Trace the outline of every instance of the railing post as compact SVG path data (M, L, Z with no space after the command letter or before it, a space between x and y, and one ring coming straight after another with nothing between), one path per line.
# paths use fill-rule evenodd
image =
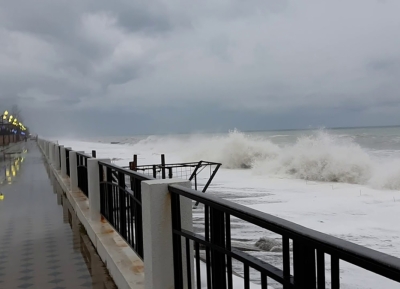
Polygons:
M56 170L61 170L61 157L60 153L61 149L62 146L58 144L56 144L55 147L56 162L55 165Z
M127 223L126 222L126 205L125 180L125 174L121 172L118 172L117 178L118 176L119 196L119 204L120 218L120 222L121 226L120 231L121 236L125 238L126 240L126 235L127 229L126 225L122 225Z
M67 168L66 161L66 151L64 146L60 146L60 159L61 171L61 175L62 177L66 177L66 166Z
M49 142L49 150L50 164L53 165L54 165L54 150L55 144L51 142L50 144Z
M51 144L49 141L47 144L47 153L49 164L53 163L52 162L51 148Z
M88 173L87 175L88 181L89 209L90 209L91 221L101 221L101 214L100 191L100 178L99 161L108 163L112 163L110 159L100 159L92 158L87 160L87 165Z
M162 179L165 179L166 178L165 171L165 155L163 154L161 154L161 165L162 175Z
M294 282L295 286L298 286L304 288L316 288L316 258L315 249L311 247L306 245L298 240L293 240L293 258Z
M171 205L171 198L168 189L168 185L174 184L178 184L188 188L192 187L190 181L175 179L162 179L160 180L145 181L141 182L142 194L143 236L144 249L145 279L145 289L157 289L174 288L174 273L173 250L172 228ZM191 200L182 197L181 205L182 228L192 231L192 207ZM182 249L183 264L186 265L186 249ZM184 287L188 288L186 283Z
M56 170L57 168L57 160L58 162L57 155L58 147L56 143L54 143L53 146L53 166Z
M56 156L55 151L56 144L54 143L52 143L51 148L51 155L53 168L55 166L56 158L55 160Z
M65 166L66 174L69 178L69 171L70 173L69 168L70 165L69 160L69 153L72 149L71 147L67 147L66 149L65 147L65 164L66 162ZM67 155L67 149L68 151L68 158Z
M70 173L70 188L72 192L78 191L78 179L77 160L77 152L73 151L70 151L69 155Z
M133 169L135 172L138 165L137 158L137 156L136 153L133 157L134 167Z
M50 157L50 142L46 141L46 155L49 163L51 162Z
M225 248L225 217L223 212L216 209L210 208L210 223L211 239L211 243L212 243L220 247ZM211 249L212 271L212 280L213 288L219 288L223 289L226 288L226 268L225 255L217 250Z

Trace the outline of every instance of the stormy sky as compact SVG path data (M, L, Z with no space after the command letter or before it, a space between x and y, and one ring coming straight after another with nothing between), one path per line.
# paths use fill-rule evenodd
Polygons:
M249 130L319 127L393 125L400 125L400 0L343 0L332 1L310 0L208 0L198 1L176 0L151 0L147 1L123 0L12 0L0 0L0 109L6 109L17 103L22 110L26 125L41 135L59 135L63 133L79 135L119 135L211 131L226 131L234 128Z

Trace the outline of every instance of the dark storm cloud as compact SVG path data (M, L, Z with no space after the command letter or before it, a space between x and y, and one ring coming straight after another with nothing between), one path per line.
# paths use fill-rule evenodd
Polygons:
M400 118L394 109L399 107L400 67L399 1L356 0L351 2L310 0L304 1L287 0L215 1L153 0L149 1L63 0L10 1L0 0L0 93L1 109L17 104L21 106L32 127L47 133L63 130L85 133L92 132L108 134L116 130L120 133L203 130L232 128L253 129L311 126L359 125L388 124L400 123Z

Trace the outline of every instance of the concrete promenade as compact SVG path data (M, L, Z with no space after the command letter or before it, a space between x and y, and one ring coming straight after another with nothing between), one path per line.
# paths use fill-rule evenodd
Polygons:
M18 163L18 172L9 171L10 177L0 185L0 192L4 195L4 199L0 201L0 289L32 288L53 289L72 288L76 289L91 288L104 288L104 284L96 283L96 276L92 277L80 249L80 236L73 233L69 224L63 217L63 207L58 205L62 196L53 193L53 189L41 154L35 142L27 142L25 145L27 152L20 156Z

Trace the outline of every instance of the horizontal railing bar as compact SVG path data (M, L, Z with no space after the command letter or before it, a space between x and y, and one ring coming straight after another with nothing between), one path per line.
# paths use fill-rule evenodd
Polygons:
M177 163L165 164L164 166L161 164L142 165L139 165L135 167L138 168L143 169L145 168L152 169L154 165L155 166L160 168L164 167L165 168L173 167L171 168L178 167L193 167L197 166L199 162L202 162L204 164L201 166L214 165L221 165L221 163L212 162L206 161L200 161L198 162L179 163ZM124 166L125 169L125 167L127 168L129 166Z
M233 254L232 257L242 262L251 263L250 267L255 269L285 286L285 288L294 288L294 280L293 276L288 277L290 278L285 278L282 270L273 266L268 263L246 253L236 248L231 248Z
M261 272L265 274L269 277L286 286L294 286L292 277L288 280L283 277L283 271L261 260L239 250L234 248L228 250L219 246L206 241L204 237L198 234L182 229L181 231L173 230L173 233L187 238L204 245L210 248L218 251L248 265L252 268Z
M197 165L197 162L189 162L187 163L171 163L171 164L169 163L164 165L165 166L188 166ZM139 168L148 167L156 166L161 167L164 166L161 164L151 164L149 165L140 165L136 166Z
M174 166L168 165L163 166L159 164L156 164L152 165L148 165L138 166L134 169L142 171L151 170L155 167L156 169L169 168L192 168L197 166L197 164L189 165L179 165ZM122 168L129 168L129 166L125 166Z
M177 185L169 185L169 191L220 210L230 214L243 220L279 234L301 242L311 244L317 249L321 249L326 253L333 255L344 261L348 262L393 280L400 282L400 259L381 252L364 247L332 236L313 230L269 214L210 195L200 193L194 190Z
M86 158L92 158L92 156L88 154L84 153L76 152L77 155L82 156Z
M205 165L214 164L216 165L221 163L219 163L213 162L200 160L200 161L193 162L177 163L168 163L164 165L167 166L174 166L187 165L191 165L195 164L196 165L200 162L204 163ZM140 167L151 166L153 165L140 165L136 167ZM156 165L162 166L162 164L153 164Z
M99 160L99 164L112 169L119 172L123 173L126 175L134 178L141 181L151 180L155 180L155 178L127 169L124 168L116 165L114 164L107 163L100 161Z
M155 165L145 166L137 166L136 169L141 170L150 170L154 168L152 167L161 168L190 168L198 166L194 164L192 165L175 165L177 166L167 165L164 166L156 164Z

